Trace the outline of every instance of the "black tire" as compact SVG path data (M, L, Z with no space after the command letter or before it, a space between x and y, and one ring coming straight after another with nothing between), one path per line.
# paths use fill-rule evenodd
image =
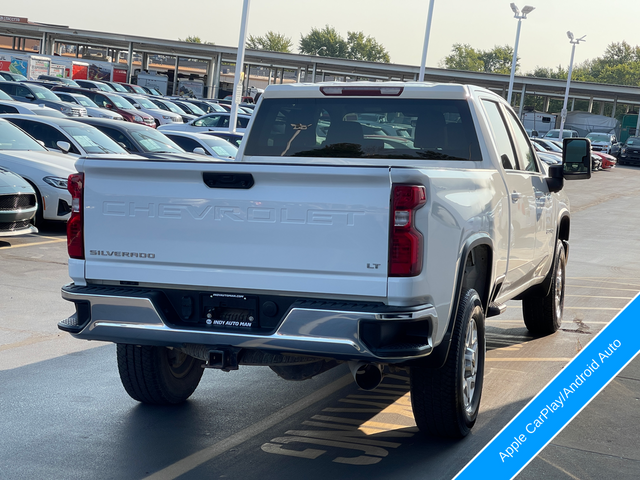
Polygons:
M37 204L37 208L36 213L30 222L36 227L41 228L44 224L45 220L44 219L44 207L41 195L38 189L33 183L29 182L35 192L36 196Z
M467 435L475 424L479 409L482 390L485 358L485 318L480 297L474 289L464 289L461 294L448 356L444 365L439 369L417 366L410 367L410 387L412 408L417 425L422 433L431 436L450 438L461 438Z
M182 403L192 395L198 385L203 374L202 361L182 353L177 350L164 347L138 346L126 344L117 344L117 353L118 369L122 383L126 391L134 399L145 404L170 405Z
M558 240L556 246L553 265L549 273L550 286L547 292L539 296L531 295L524 298L522 302L524 322L528 330L535 335L548 335L554 333L560 328L562 321L565 291L566 265L566 258L564 246L561 240Z

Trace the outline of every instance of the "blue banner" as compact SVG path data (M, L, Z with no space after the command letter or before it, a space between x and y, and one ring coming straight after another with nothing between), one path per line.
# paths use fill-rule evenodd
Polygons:
M640 317L640 296L636 296L537 396L526 406L517 415L486 447L459 472L455 479L460 480L484 478L487 472L491 472L491 478L497 480L512 479L632 360L640 351L640 343L635 335L629 334L636 331Z

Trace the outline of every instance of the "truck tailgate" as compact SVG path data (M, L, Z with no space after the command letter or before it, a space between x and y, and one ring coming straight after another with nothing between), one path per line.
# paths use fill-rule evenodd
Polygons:
M387 294L387 272L389 227L390 179L388 167L281 165L230 163L197 163L100 160L87 160L77 166L85 173L84 195L86 279L194 286L226 289L276 291L385 298Z

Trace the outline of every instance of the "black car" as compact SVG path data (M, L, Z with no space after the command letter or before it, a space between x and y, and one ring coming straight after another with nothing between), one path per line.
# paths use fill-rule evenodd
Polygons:
M83 117L76 120L96 127L131 153L153 159L181 160L200 161L207 160L211 161L211 157L185 152L182 148L158 130L135 123L92 117Z
M618 161L619 165L632 164L636 165L640 163L640 137L636 136L628 137L623 145L620 150L620 155Z

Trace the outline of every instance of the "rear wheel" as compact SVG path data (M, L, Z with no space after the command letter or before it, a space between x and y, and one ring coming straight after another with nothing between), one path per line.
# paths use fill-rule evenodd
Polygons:
M143 403L162 405L169 405L181 403L191 396L198 385L203 374L202 361L176 350L165 347L141 346L125 344L117 344L117 351L118 369L123 386L129 395L134 399Z
M479 408L483 382L485 355L485 335L484 314L481 301L477 292L472 289L466 289L462 293L455 322L449 353L445 364L438 369L416 366L410 368L411 399L412 407L417 425L422 433L433 436L452 438L461 438L467 435L475 423Z
M547 294L537 296L531 295L524 298L522 303L523 309L523 315L526 327L531 333L539 335L546 335L551 334L557 331L561 325L563 313L565 286L565 276L566 258L564 246L561 240L557 240L553 266L549 273L550 287Z

